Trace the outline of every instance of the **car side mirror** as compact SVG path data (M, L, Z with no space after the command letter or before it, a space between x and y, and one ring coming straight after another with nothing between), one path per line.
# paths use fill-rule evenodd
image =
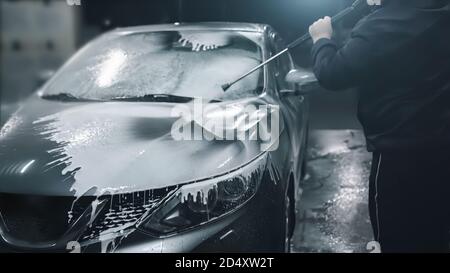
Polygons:
M303 85L317 82L317 80L315 76L312 72L302 69L298 68L290 70L285 77L285 81L289 83L299 85Z
M285 77L285 81L296 86L295 90L288 92L288 90L284 90L281 92L285 95L304 95L309 93L313 90L319 87L318 80L312 72L299 68L290 70Z

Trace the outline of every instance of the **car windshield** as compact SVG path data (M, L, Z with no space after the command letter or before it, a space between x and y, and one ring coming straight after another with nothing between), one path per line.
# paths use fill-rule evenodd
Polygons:
M227 100L257 95L261 90L261 86L263 81L262 70L256 72L241 81L225 92L220 87L262 62L262 35L256 32L216 31L166 31L126 34L108 34L94 41L69 61L44 87L43 95L49 97L61 96L74 98L100 100L126 99L148 97L152 95L165 95L177 97L204 98L208 99Z

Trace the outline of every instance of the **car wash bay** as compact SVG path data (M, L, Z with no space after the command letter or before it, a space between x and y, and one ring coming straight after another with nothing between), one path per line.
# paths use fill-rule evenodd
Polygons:
M102 1L81 1L81 6L70 7L63 1L2 1L1 6L2 16L2 43L1 106L0 125L21 104L26 97L48 78L47 73L58 68L73 52L87 41L104 31L121 26L141 25L182 21L233 21L265 23L274 26L287 41L291 41L306 30L310 22L325 14L332 14L346 6L351 0L268 0L262 5L260 0L239 1L235 0L218 1L199 0L194 3L180 0L143 1L137 0L130 4L126 1L108 1L107 5ZM296 227L291 248L293 252L366 252L366 244L372 240L372 235L368 215L368 180L371 155L365 151L364 141L360 127L355 117L356 107L356 94L350 91L335 93L320 90L309 95L311 100L311 124L308 155L307 175L301 184L302 192L298 195ZM308 67L309 46L296 48L293 53L297 64ZM354 22L347 22L348 26L341 29L340 33L345 33ZM26 15L30 20L12 20ZM52 18L52 23L38 18Z
M297 220L291 248L293 252L368 252L365 247L372 239L372 233L368 213L368 183L371 161L371 154L366 151L364 137L356 118L356 94L351 91L336 93L320 90L310 95L311 103L311 122L308 152L307 174L301 185L297 206Z

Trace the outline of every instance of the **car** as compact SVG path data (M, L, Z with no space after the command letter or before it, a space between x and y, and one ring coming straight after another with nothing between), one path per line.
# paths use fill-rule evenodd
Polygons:
M261 24L212 22L204 23L157 25L120 28L103 34L87 44L72 57L10 117L0 132L0 251L5 252L282 252L290 250L290 239L294 230L296 194L304 167L308 128L308 93L316 87L316 80L311 72L296 67L289 53L238 82L225 92L221 87L282 49L285 43L270 26Z

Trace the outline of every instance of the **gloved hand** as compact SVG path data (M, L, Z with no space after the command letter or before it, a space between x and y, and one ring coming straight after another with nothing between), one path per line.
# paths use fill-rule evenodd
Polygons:
M327 16L322 19L320 19L314 23L309 27L309 32L312 38L313 42L314 43L315 43L320 39L324 38L331 39L333 32L333 26L332 28L331 18Z

